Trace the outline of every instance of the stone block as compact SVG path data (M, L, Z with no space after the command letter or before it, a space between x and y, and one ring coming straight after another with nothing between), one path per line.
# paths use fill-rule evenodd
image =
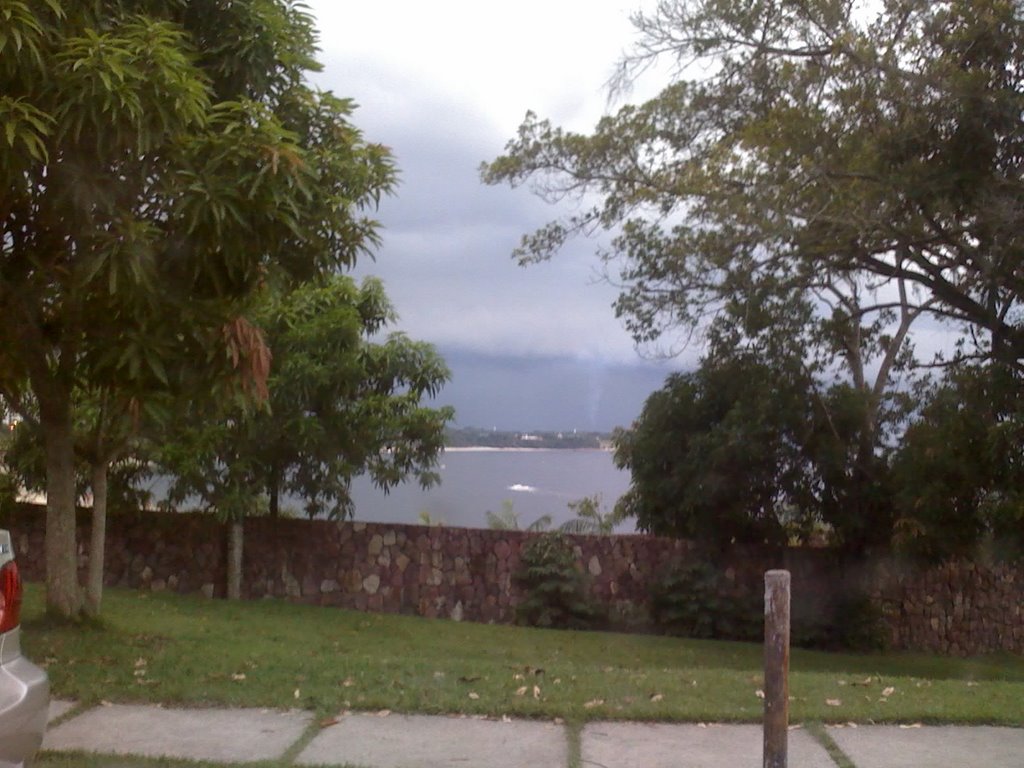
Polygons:
M376 594L380 586L381 580L379 575L375 574L371 574L362 580L362 587L365 592L371 595Z

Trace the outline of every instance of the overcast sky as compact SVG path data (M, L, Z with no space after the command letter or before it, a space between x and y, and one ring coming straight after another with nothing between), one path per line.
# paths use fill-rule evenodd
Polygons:
M588 131L607 107L604 84L633 35L628 13L645 5L644 0L526 0L506 5L452 0L358 3L315 0L309 4L318 19L324 67L317 83L361 105L353 118L368 138L391 146L402 176L397 195L384 203L378 216L385 225L376 263L364 263L357 273L380 275L401 317L400 327L413 337L435 343L453 368L453 381L439 400L456 406L458 424L515 429L607 429L633 421L646 398L681 361L655 363L640 356L610 306L618 291L600 280L594 242L578 241L550 263L521 269L509 256L521 236L559 214L524 190L486 187L479 182L479 164L499 155L529 109L566 127Z

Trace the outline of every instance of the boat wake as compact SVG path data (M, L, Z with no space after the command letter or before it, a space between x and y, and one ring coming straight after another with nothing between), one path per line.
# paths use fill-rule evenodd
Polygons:
M538 488L528 485L520 484L516 483L507 487L507 490L515 492L530 493L534 493L538 492Z

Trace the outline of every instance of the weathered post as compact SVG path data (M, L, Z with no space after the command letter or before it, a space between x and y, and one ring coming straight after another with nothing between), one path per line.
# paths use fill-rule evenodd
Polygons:
M773 570L765 572L765 631L764 654L764 721L763 768L787 768L788 754L788 688L790 621L790 592L791 576L787 570Z

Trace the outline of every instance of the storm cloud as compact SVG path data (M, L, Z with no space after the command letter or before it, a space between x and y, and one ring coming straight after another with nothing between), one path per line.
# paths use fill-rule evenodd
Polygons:
M311 3L320 20L324 68L317 83L359 103L354 120L368 138L391 147L400 171L400 186L379 208L383 240L375 261L363 260L354 274L380 276L399 313L401 329L440 348L453 371L453 380L438 401L456 406L459 424L530 429L606 429L633 421L646 397L679 362L653 361L641 356L612 309L618 290L602 278L594 241L576 241L550 262L521 268L509 256L521 237L560 213L525 190L483 186L479 178L480 163L497 157L529 108L583 130L592 125L606 104L603 84L629 35L626 7L596 13L592 3L574 2L520 4L499 43L492 26L501 19L476 3L442 2L434 4L382 3L351 16L325 1Z

